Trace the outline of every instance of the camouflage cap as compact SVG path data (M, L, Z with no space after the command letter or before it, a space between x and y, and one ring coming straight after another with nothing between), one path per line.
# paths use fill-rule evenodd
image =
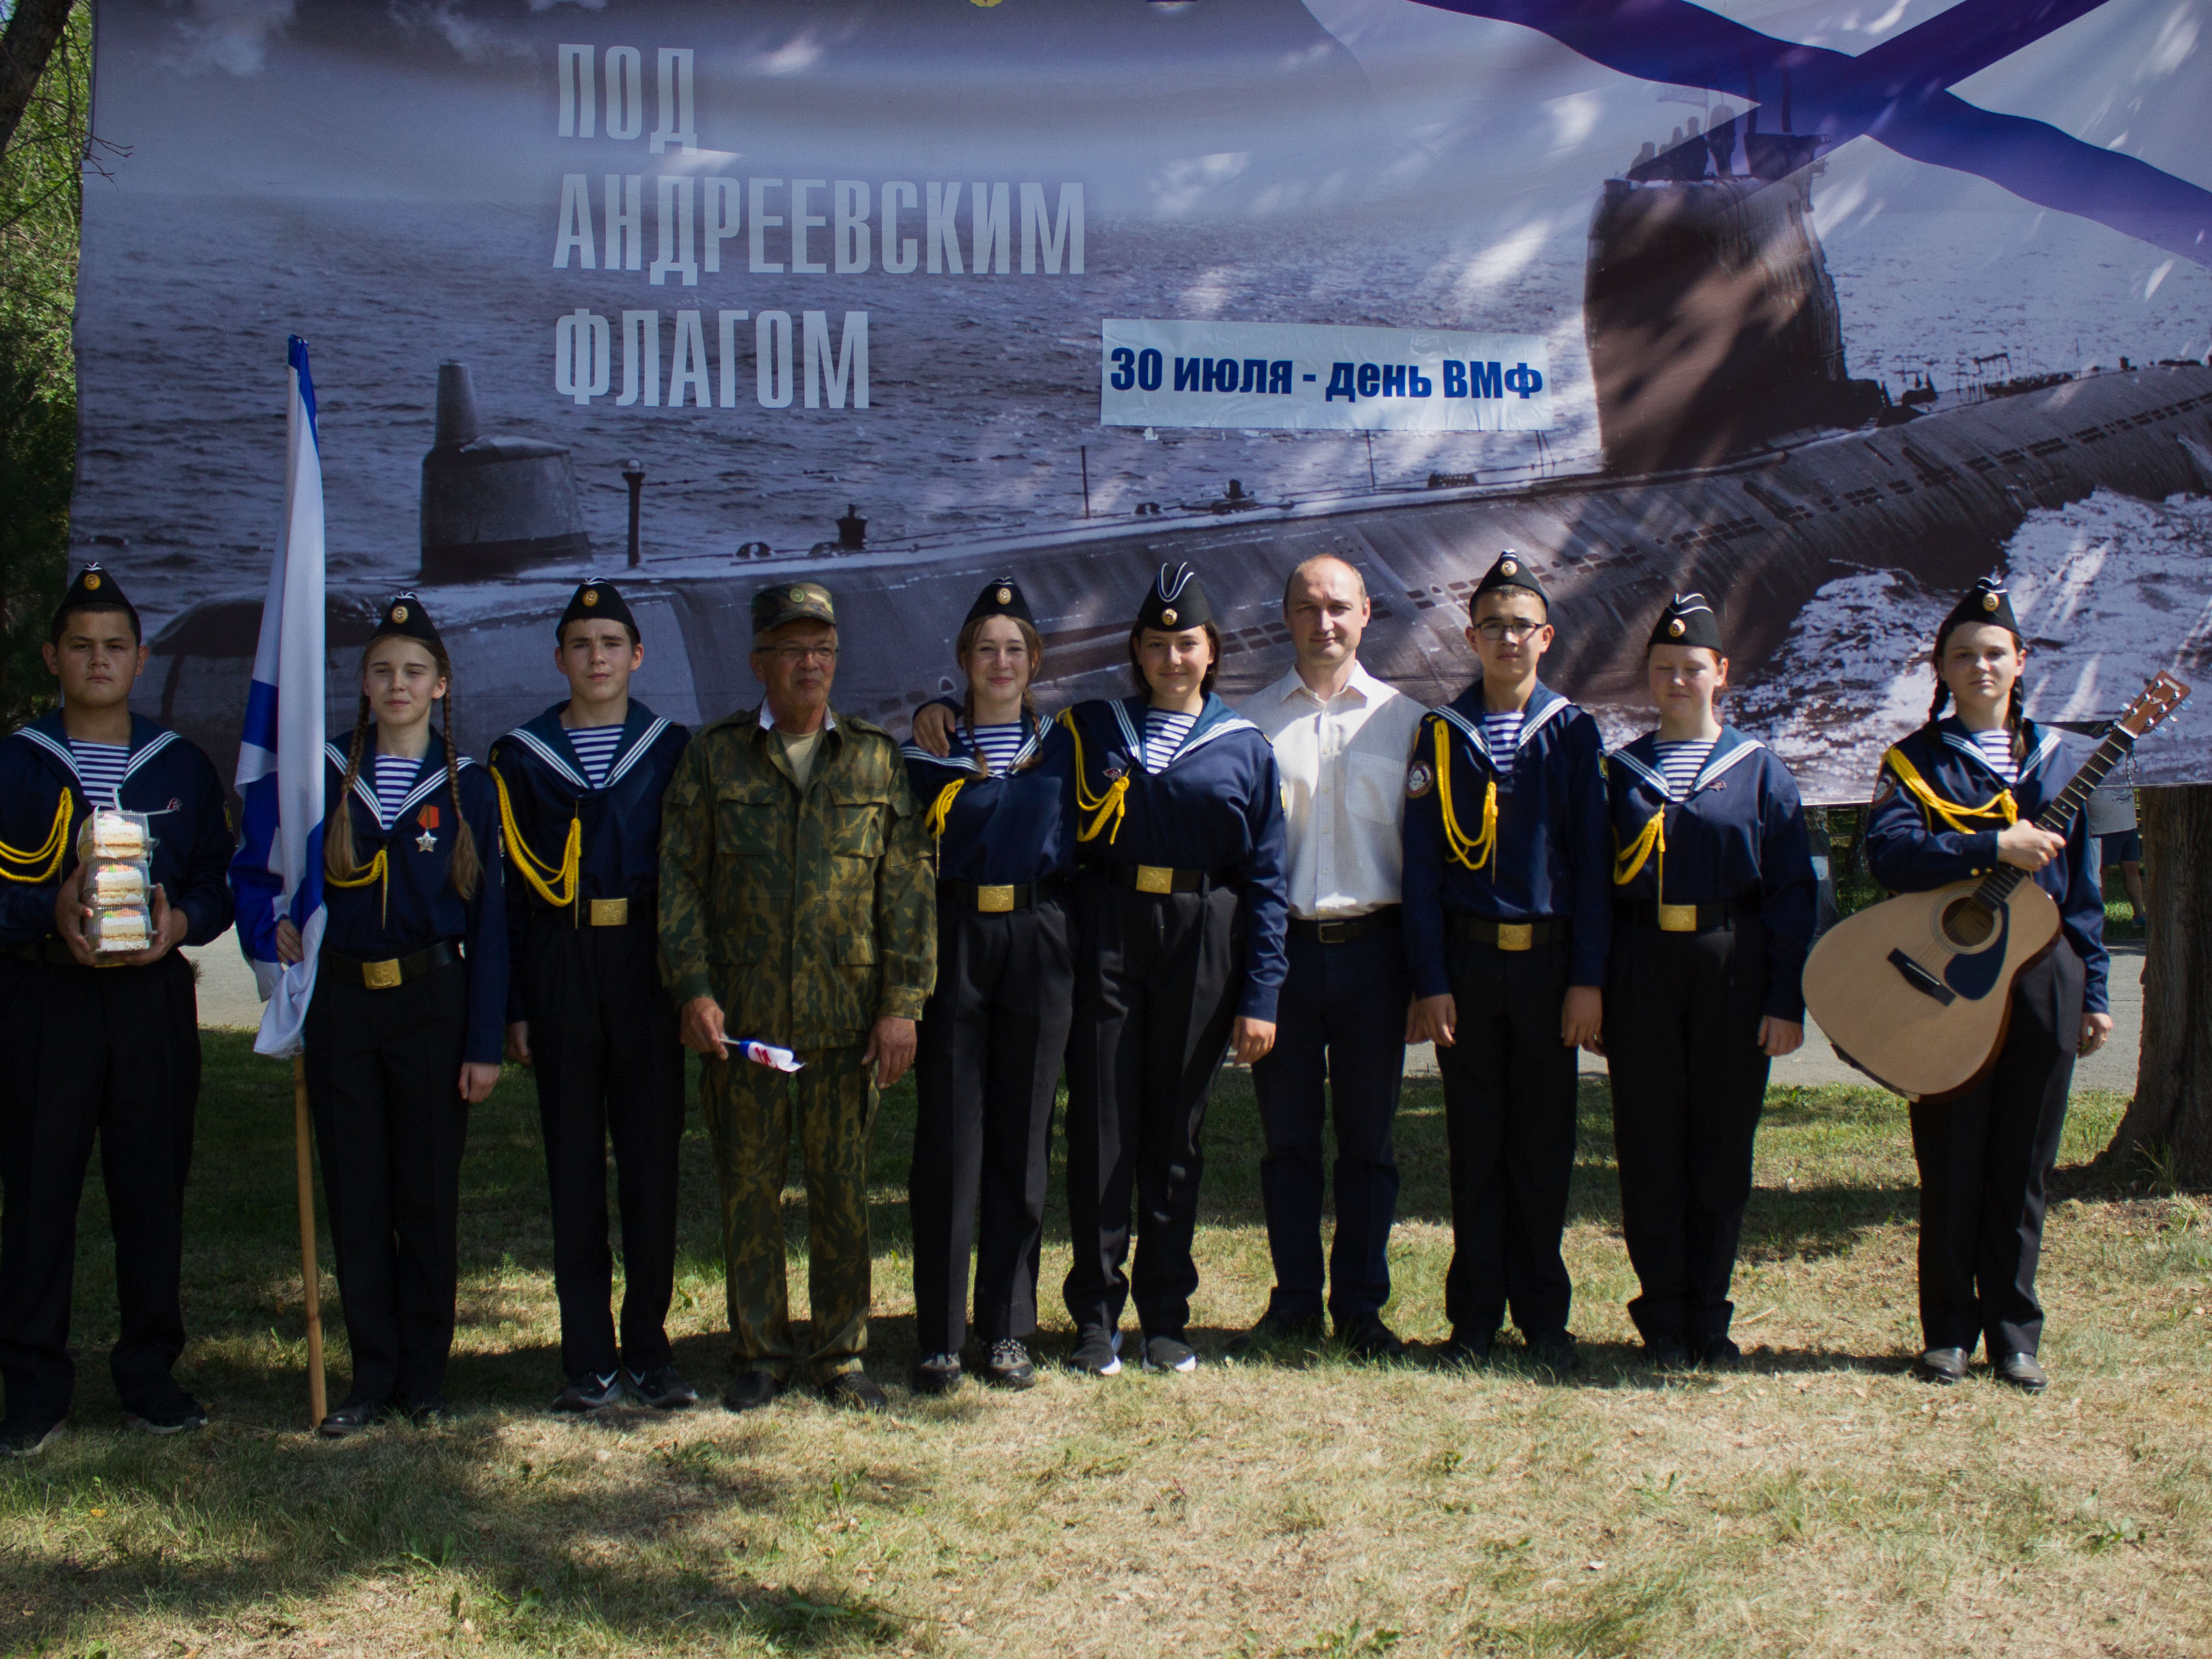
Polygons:
M753 631L757 635L793 622L811 621L836 625L833 598L824 586L814 581L781 584L762 590L754 598L751 607Z

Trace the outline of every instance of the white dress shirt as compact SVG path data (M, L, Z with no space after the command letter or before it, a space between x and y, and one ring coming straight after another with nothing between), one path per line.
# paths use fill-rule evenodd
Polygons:
M1401 839L1407 763L1424 710L1419 703L1380 682L1355 663L1344 689L1324 705L1305 685L1295 669L1247 702L1237 710L1266 734L1274 749L1283 784L1287 824L1289 907L1293 915L1304 920L1352 918L1401 902L1402 860Z

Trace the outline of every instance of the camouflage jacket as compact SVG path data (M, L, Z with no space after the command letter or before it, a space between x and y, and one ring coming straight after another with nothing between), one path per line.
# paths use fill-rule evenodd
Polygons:
M755 709L734 714L697 732L679 760L663 799L659 925L662 977L678 1005L711 994L724 1009L727 1034L804 1049L860 1045L878 1018L918 1018L935 981L935 890L927 839L896 742L876 725L831 712L804 793Z

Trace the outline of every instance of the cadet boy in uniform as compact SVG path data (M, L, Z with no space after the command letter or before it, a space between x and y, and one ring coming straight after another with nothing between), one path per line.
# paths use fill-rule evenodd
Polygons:
M897 744L882 729L830 708L839 639L831 594L815 583L767 588L754 599L751 668L766 690L762 704L708 726L687 748L664 801L659 927L663 977L679 1008L683 1042L706 1056L702 1096L720 1172L729 1309L738 1366L724 1403L738 1411L769 1405L803 1364L834 1402L880 1411L886 1399L863 1370L872 1267L866 1196L867 1153L878 1097L912 1065L918 1019L935 980L935 890L927 840ZM800 1350L788 1321L781 1196L795 1115L803 1146L808 1198L811 1347ZM795 1079L731 1049L750 1039L796 1050L802 1066Z
M163 1435L204 1425L205 1411L171 1376L185 1341L179 1299L182 1197L191 1160L201 1062L192 969L174 947L208 943L231 925L232 902L224 878L233 844L218 775L200 749L128 708L129 692L148 659L137 615L112 577L94 564L78 574L53 616L44 657L60 683L61 707L0 740L0 1373L7 1387L0 1453L32 1455L58 1434L70 1411L75 1371L68 1351L77 1207L97 1131L116 1252L120 1331L108 1362L128 1421ZM84 938L76 842L94 807L151 814L153 842L146 948L98 969Z
M562 1363L568 1382L552 1404L556 1413L587 1413L630 1396L667 1410L693 1404L697 1392L674 1368L665 1323L674 1275L678 1151L684 1123L684 1062L674 1008L659 978L656 948L661 799L690 733L629 696L629 680L645 656L635 618L613 585L590 577L577 589L557 625L555 665L568 680L572 696L494 744L489 763L499 793L507 862L511 969L507 1058L535 1066L551 1194L556 1287L562 1310ZM625 1284L619 1346L611 1314L605 1162L611 1138L617 1169Z
M1599 1038L1611 918L1612 860L1601 736L1592 717L1537 678L1541 658L1553 639L1545 592L1523 558L1507 550L1476 587L1467 635L1483 672L1460 697L1424 717L1406 784L1404 924L1414 981L1413 1040L1434 1042L1444 1089L1455 1241L1445 1297L1452 1333L1443 1357L1461 1363L1486 1358L1508 1306L1534 1359L1560 1371L1577 1364L1567 1323L1572 1286L1560 1252L1576 1139L1577 1048Z

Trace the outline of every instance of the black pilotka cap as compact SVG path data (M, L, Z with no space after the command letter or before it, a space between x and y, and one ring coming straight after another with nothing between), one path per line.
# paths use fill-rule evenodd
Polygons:
M593 620L610 620L627 627L635 641L640 635L635 618L617 590L612 585L595 576L588 576L576 590L556 624L556 641L569 623Z
M994 616L1010 617L1035 629L1035 618L1019 586L1011 576L1002 576L994 580L984 586L963 621L963 624Z
M1213 617L1207 595L1192 568L1187 562L1161 567L1155 582L1147 591L1139 610L1135 626L1169 631L1182 631L1212 622Z
M95 610L119 610L129 615L133 638L143 639L138 614L113 577L95 562L85 566L72 581L53 614L50 624L50 639L58 642L66 617L73 611Z
M1724 651L1716 614L1701 592L1686 593L1676 593L1657 618L1647 646L1674 645L1711 648L1717 653Z
M403 592L392 597L380 610L378 623L370 639L394 636L410 638L442 652L442 641L424 606L414 592Z
M1528 561L1515 550L1505 550L1478 584L1469 599L1470 611L1483 594L1509 588L1520 588L1534 594L1548 607L1548 595L1536 577Z
M2023 637L2011 605L2008 592L1996 575L1978 579L1947 617L1937 633L1936 647L1939 653L1951 632L1966 623L1984 623L2002 627L2019 639Z

